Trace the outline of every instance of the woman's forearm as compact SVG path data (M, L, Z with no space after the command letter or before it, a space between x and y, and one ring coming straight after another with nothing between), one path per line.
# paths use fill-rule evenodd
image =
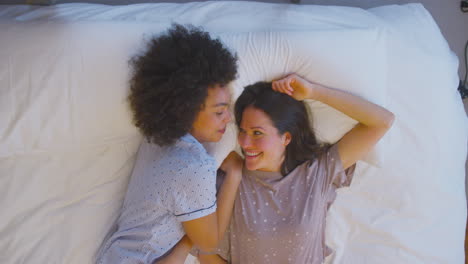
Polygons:
M218 241L222 241L225 232L229 224L237 192L238 187L241 179L241 171L235 171L231 172L228 172L220 189L217 199L217 211L218 233Z
M216 212L200 218L188 221L182 223L186 233L198 248L206 252L211 252L216 249L219 243L223 238L231 217L233 207L237 192L237 189L240 183L242 175L242 158L233 151L228 156L223 162L220 167L221 170L226 172L226 176L217 195L217 207Z
M316 100L326 104L332 107L363 124L363 125L371 127L391 127L394 117L393 113L378 105L372 103L358 96L336 89L327 87L317 84L309 83L312 92L308 99Z
M348 168L354 164L359 160L385 135L392 125L395 117L391 112L358 96L353 95L349 93L310 82L295 74L291 74L283 78L272 83L272 89L281 93L287 94L297 100L312 99L326 104L358 121L360 123L345 134L338 142L338 151L344 169Z
M221 165L220 169L226 173L224 179L217 196L217 216L218 238L218 242L222 241L225 232L228 226L230 221L235 200L238 188L242 178L242 174L243 160L236 152L232 151L226 158Z

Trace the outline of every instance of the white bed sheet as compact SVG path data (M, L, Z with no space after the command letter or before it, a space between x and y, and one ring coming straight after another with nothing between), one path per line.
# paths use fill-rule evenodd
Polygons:
M457 61L430 15L421 5L387 6L368 10L340 7L282 5L243 2L206 2L183 4L142 4L130 6L111 6L80 4L61 5L44 8L20 6L0 6L0 24L29 23L47 20L71 26L75 23L107 22L112 23L154 23L155 31L165 28L172 22L193 23L213 32L296 31L376 27L384 27L388 33L387 107L396 114L397 120L386 138L385 163L379 168L360 163L351 187L340 190L327 219L327 242L336 252L327 261L331 263L451 263L463 263L464 257L463 243L466 220L465 178L465 164L468 129L466 117L458 91ZM135 129L127 129L119 138L108 138L103 133L101 142L79 141L79 135L70 135L68 144L57 146L41 145L34 141L24 143L25 129L14 125L25 115L23 111L35 111L29 123L45 137L49 132L41 130L45 122L53 122L73 111L73 104L56 101L47 90L11 96L15 82L5 71L7 62L2 61L0 75L0 110L11 112L8 120L0 120L0 207L0 263L91 263L93 255L118 213L140 139ZM50 103L65 111L34 109L35 98L50 97ZM79 84L67 84L66 77L63 82L73 88L55 91L61 93L78 91ZM16 47L1 45L3 54ZM22 59L26 60L41 54L25 54ZM12 148L4 143L12 143L15 151L4 151ZM73 126L72 122L59 125ZM97 105L90 104L91 111Z

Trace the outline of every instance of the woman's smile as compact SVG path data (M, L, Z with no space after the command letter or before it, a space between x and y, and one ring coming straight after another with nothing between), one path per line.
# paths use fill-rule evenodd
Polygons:
M244 110L239 128L238 141L241 147L245 157L245 165L248 170L279 171L283 161L285 150L287 144L284 144L284 136L280 134L266 113L256 108L249 106Z
M249 151L245 151L244 149L244 152L246 159L253 159L260 156L262 153L263 152Z

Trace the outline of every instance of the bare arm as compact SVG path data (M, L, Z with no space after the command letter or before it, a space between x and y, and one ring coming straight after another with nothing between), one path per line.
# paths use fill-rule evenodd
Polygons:
M226 261L218 255L214 254L215 255L204 255L202 254L198 256L198 261L199 259L200 264L227 264L227 261Z
M328 105L338 110L359 122L356 126L340 139L338 143L338 150L344 169L348 168L370 151L371 149L390 128L394 120L394 114L384 108L370 102L362 98L337 89L330 88L317 84L308 81L295 74L292 74L280 80L273 82L273 90L287 94L298 100L310 99L319 101Z
M242 175L242 159L236 152L231 152L221 166L221 169L226 172L226 177L218 193L217 202L217 208L216 212L204 217L203 217L189 221L183 222L183 226L186 233L196 246L198 246L202 251L210 252L214 250L222 239L226 230L230 220L237 191Z

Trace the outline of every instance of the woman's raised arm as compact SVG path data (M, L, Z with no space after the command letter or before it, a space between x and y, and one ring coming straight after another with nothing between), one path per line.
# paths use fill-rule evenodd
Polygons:
M282 79L272 82L273 90L287 94L298 100L310 99L319 101L328 105L338 110L359 122L356 126L341 138L338 143L338 150L343 166L345 169L351 166L359 160L363 158L391 127L395 117L393 113L384 108L370 102L360 97L337 89L326 87L322 85L310 82L295 74L291 74Z

